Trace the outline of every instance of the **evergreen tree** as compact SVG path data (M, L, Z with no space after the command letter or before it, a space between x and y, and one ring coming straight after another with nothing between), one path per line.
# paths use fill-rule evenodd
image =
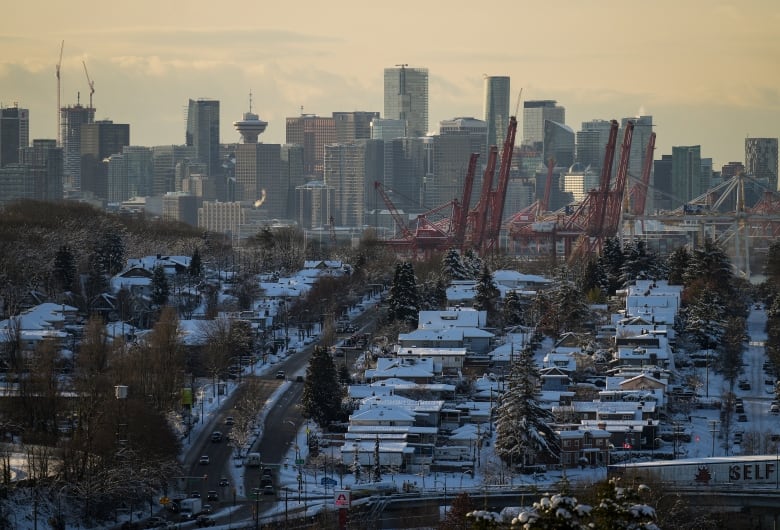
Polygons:
M124 241L121 234L115 229L109 229L99 238L95 245L94 251L96 258L96 263L99 267L101 272L110 276L114 275L121 271L124 265L125 247Z
M375 440L374 454L373 461L374 459L373 474L373 482L380 482L381 480L380 450L379 441L379 437L377 433Z
M683 285L684 281L685 273L691 260L691 256L687 248L683 246L678 248L673 251L667 260L668 278L669 285Z
M475 308L483 311L487 311L489 320L494 320L496 303L500 295L500 293L496 285L491 272L486 264L484 264L482 270L475 288Z
M505 295L502 311L503 322L507 326L515 326L523 323L523 304L519 295L515 290L511 290Z
M468 279L469 277L460 255L456 249L451 248L446 253L442 261L442 273L447 280L461 280Z
M69 246L63 244L59 249L55 255L53 273L54 282L61 291L70 291L74 289L75 281L77 273L75 258L73 252Z
M683 275L686 287L696 283L702 284L708 289L714 289L722 293L731 292L733 275L729 259L724 250L709 238L706 238L702 247L693 250L688 266Z
M684 309L685 331L692 336L695 343L702 349L714 349L719 345L724 334L724 328L726 321L726 313L719 294L712 290L704 290L696 300Z
M468 530L470 526L467 520L467 515L474 510L474 504L466 491L457 495L453 500L443 520L439 525L438 530Z
M321 427L325 427L332 421L338 419L341 408L343 390L339 382L338 374L332 358L326 347L317 346L313 352L307 370L301 403L304 417L314 420Z
M403 262L396 265L393 283L390 289L388 300L388 304L389 308L388 315L391 321L398 321L406 323L408 325L413 325L417 323L420 307L414 270L411 262Z
M153 270L153 273L151 285L151 300L153 305L158 308L163 306L167 303L169 294L169 287L164 268L160 265L156 265Z
M775 289L780 289L780 241L774 241L769 246L766 261L764 267L764 273L767 279L767 282L773 285Z
M658 277L664 273L663 269L660 265L656 255L648 251L646 243L642 240L636 239L624 245L623 254L623 261L621 269L621 283L626 286L631 281L642 279L652 279Z
M192 279L196 279L200 278L203 272L202 267L202 263L200 254L198 248L196 247L191 257L190 264L188 268L188 274Z
M624 287L623 278L623 269L624 257L619 238L607 238L604 243L604 248L599 259L599 263L605 274L607 283L607 294L611 296L615 294L616 290Z
M607 291L607 282L605 273L599 260L593 259L589 259L584 266L578 282L580 289L591 302L601 302L605 300L605 295Z
M637 489L631 488L618 487L614 479L599 483L597 487L598 501L590 513L590 527L594 528L614 530L658 530L655 510L641 501L638 489L650 489L645 486L640 485Z
M496 453L503 461L511 466L519 464L525 465L536 462L538 458L550 461L557 461L560 450L559 436L548 426L554 419L552 412L541 407L538 400L536 385L539 376L534 364L533 353L529 346L521 351L519 359L512 365L508 380L508 389L498 407L496 424L497 436L495 446Z
M478 279L482 268L482 259L471 249L467 249L462 261L465 273L467 275L465 279Z

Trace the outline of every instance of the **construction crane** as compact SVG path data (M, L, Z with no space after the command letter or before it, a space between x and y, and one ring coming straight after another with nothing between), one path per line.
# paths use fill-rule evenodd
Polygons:
M648 141L641 178L631 189L631 193L634 198L632 211L633 215L638 217L644 215L645 211L646 199L650 181L652 170L656 136L655 132L652 132Z
M61 48L58 62L56 65L57 91L57 146L61 147L62 143L61 130L61 68L64 46L64 39L61 43Z
M90 90L89 101L89 109L93 108L93 95L95 91L94 86L94 81L91 80L88 72L86 62L82 61L84 68L84 69Z

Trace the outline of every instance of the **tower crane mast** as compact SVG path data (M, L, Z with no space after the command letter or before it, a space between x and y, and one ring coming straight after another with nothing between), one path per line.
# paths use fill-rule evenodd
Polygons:
M55 68L57 83L57 107L56 111L57 121L57 145L59 148L62 144L61 125L61 69L64 46L64 40L62 40L58 63L57 63Z
M93 95L95 91L94 86L94 81L91 80L88 72L86 62L82 61L84 68L84 69L90 90L89 101L89 107L93 109Z

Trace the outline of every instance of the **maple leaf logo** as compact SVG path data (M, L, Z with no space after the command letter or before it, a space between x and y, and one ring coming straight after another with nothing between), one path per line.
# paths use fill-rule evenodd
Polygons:
M708 467L709 466L699 466L696 474L694 478L695 482L708 484L712 480L712 476Z

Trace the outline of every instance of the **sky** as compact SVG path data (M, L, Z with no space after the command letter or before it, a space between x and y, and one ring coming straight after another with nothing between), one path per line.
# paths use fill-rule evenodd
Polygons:
M81 0L28 0L14 5L14 13L0 20L0 105L30 108L30 138L56 138L57 117L56 63L64 40L61 75L63 105L90 101L84 61L95 88L96 118L129 124L132 145L184 144L186 108L189 98L210 97L221 101L221 142L240 141L231 124L249 109L249 92L253 93L253 110L269 123L261 142L285 143L285 118L305 113L329 116L335 111L383 111L383 69L401 63L429 69L429 129L437 131L439 121L460 116L483 117L483 75L510 75L513 113L522 87L522 100L553 99L566 108L566 124L579 131L582 121L653 115L657 137L656 159L676 145L702 145L702 156L712 158L716 169L728 161L743 161L745 137L780 137L780 2L769 0L544 1L496 0L485 4L455 0L373 2L350 0L281 2L233 0L219 2L140 0L127 4Z

